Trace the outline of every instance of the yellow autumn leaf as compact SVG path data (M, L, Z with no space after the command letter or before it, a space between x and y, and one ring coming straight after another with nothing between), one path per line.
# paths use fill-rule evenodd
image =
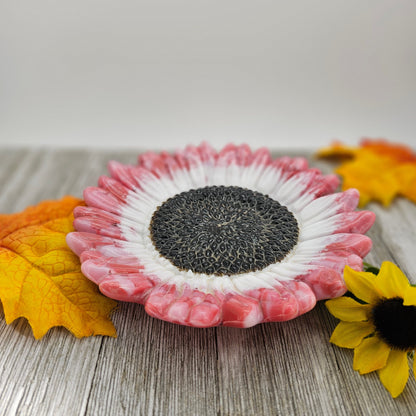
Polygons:
M97 335L116 336L116 331L109 317L110 313L116 306L116 302L100 294L97 286L82 274L79 259L68 247L65 240L66 234L74 230L72 225L73 219L72 211L77 205L81 205L82 201L73 197L68 196L58 201L45 201L20 213L0 216L0 300L3 306L6 323L9 324L19 317L25 317L31 326L36 339L40 339L53 326L64 326L78 337Z
M336 171L343 179L342 189L357 188L360 192L360 206L362 207L372 200L378 201L387 206L392 202L394 198L400 195L405 197L416 203L416 156L411 149L403 145L390 143L384 140L377 140L363 139L359 147L345 146L337 141L331 146L323 148L317 153L317 157L335 157L344 159Z

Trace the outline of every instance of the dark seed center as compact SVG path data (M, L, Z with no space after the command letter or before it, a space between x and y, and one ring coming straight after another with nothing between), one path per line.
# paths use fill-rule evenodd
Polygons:
M373 307L371 315L371 319L376 329L378 336L390 346L404 351L408 351L416 348L416 306L403 306L403 299L398 297L389 299L382 299Z
M271 264L281 261L297 243L299 231L297 222L294 216L288 209L266 195L236 186L209 186L180 193L164 202L154 213L150 226L150 232L153 243L159 253L180 269L201 273L219 275L231 275L260 270Z

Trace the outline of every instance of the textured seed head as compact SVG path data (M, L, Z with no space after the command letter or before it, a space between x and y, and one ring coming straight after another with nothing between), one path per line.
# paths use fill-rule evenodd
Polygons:
M231 275L260 270L271 264L281 261L297 243L299 231L296 219L288 209L266 195L236 186L210 186L180 193L164 202L154 213L150 226L150 234L154 245L161 255L169 260L180 269L201 273L219 275Z

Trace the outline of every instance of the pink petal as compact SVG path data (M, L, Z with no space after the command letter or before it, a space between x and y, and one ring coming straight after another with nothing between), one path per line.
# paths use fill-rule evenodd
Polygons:
M87 206L76 206L73 212L75 218L82 217L91 217L91 216L100 218L104 219L108 219L108 220L118 224L120 221L120 216L98 208Z
M316 184L311 184L307 192L312 195L316 197L320 197L329 194L333 193L338 187L340 183L338 176L332 174L328 175L320 175L316 180Z
M89 233L77 232L67 233L66 242L73 252L80 256L82 252L88 250L97 248L101 246L108 245L116 245L120 244L119 240L111 238Z
M149 171L153 174L159 177L163 176L167 173L167 169L165 161L166 157L171 157L166 152L159 154L152 152L147 152L140 155L138 159L138 162L141 168L143 168Z
M130 192L131 191L117 180L106 176L101 176L99 179L98 183L100 187L106 190L120 200L120 201L125 202Z
M98 284L100 283L109 276L114 275L118 275L135 274L144 269L141 263L134 257L129 256L113 258L103 256L101 257L91 258L83 262L81 266L82 272L91 280Z
M175 157L167 152L162 152L159 154L152 152L148 152L139 156L138 160L139 166L138 175L136 172L135 176L136 176L140 179L143 174L143 171L147 171L151 175L146 178L161 178L164 176L168 176L172 178L175 172L179 169L182 169Z
M91 250L87 250L82 252L80 256L81 263L82 263L90 259L98 259L102 257L102 253L101 253L98 251L93 249Z
M99 286L101 292L105 295L116 300L139 303L143 304L146 300L149 294L155 286L154 280L143 274L138 273L126 275L112 275L103 281Z
M170 322L184 325L188 325L189 320L189 316L192 306L192 301L189 299L186 300L178 299L173 302L168 309L164 318L160 318Z
M131 166L127 166L115 161L109 161L108 168L113 178L119 181L130 190L135 190L137 187L137 183L134 179L130 172L132 167Z
M245 328L253 326L263 321L263 314L258 300L245 296L233 293L226 294L226 297L223 306L223 325L228 326Z
M253 153L252 158L251 164L258 165L262 165L267 166L272 163L272 158L269 149L268 149L264 147L258 149Z
M191 169L200 166L202 163L201 157L198 150L195 146L188 146L182 151L176 151L175 156L179 157L180 154L181 161L182 160L186 161L186 167L187 169Z
M301 182L303 187L309 187L311 183L312 184L317 182L315 181L320 181L324 177L321 173L319 169L314 168L310 168L305 170L297 172L293 175L292 175L290 179L293 180L298 179L300 183Z
M76 230L83 232L93 233L122 240L125 239L121 231L116 222L109 220L105 218L101 218L97 216L84 216L75 218L73 223Z
M158 319L167 320L167 313L170 306L175 300L178 296L178 294L175 286L173 285L164 284L153 289L147 298L145 302L145 309L148 314Z
M158 177L153 173L147 169L141 166L137 166L130 169L130 173L132 177L136 182L138 186L140 186L143 190L143 184L145 183L152 182L156 181Z
M218 296L218 297L187 287L182 289L181 296L172 303L168 311L168 317L170 321L200 328L216 326L221 323L221 307L223 296Z
M228 144L219 152L217 160L217 165L226 167L232 164L237 165L237 151L236 153L237 147L233 144Z
M344 211L352 211L356 209L357 207L360 195L358 190L353 188L351 188L343 192L336 194L334 194L338 196L337 201L341 206L341 210Z
M109 275L109 270L106 268L104 268L99 264L100 258L96 259L90 259L82 262L81 266L81 270L84 275L89 279L95 283L99 284L106 279Z
M296 298L298 303L298 315L301 315L311 310L315 306L316 302L316 297L314 293L310 287L305 283L301 281L287 281L282 283L282 285L292 292Z
M208 143L204 142L199 146L197 148L201 159L204 164L210 166L214 166L218 157L218 155L215 149L211 147Z
M353 211L341 213L336 216L336 219L338 226L334 232L339 233L355 233L362 234L367 232L371 227L375 221L376 217L375 213L368 211Z
M325 248L324 251L328 252L333 251L341 251L345 250L357 255L363 258L370 252L372 245L371 239L367 236L360 234L339 233L327 237L330 242Z
M119 243L119 246L111 245L106 245L98 246L98 247L94 249L99 252L102 255L106 257L116 257L118 258L126 256L131 256L131 253L127 252L125 247L123 247L122 243Z
M87 187L84 191L83 195L85 201L87 205L108 211L112 213L118 214L120 211L121 203L119 199L109 192L101 188L95 187Z
M174 155L175 159L175 160L180 168L184 170L189 170L191 167L190 162L187 156L189 156L184 153L184 151L177 150Z
M212 327L220 324L221 311L219 301L211 295L206 294L197 290L191 290L188 288L182 288L180 294L174 286L164 285L155 289L146 300L145 307L147 312L152 316L160 319L179 324L197 327Z
M75 218L74 222L74 226L77 231L88 232L95 234L111 237L121 240L125 240L125 239L120 230L119 226L121 219L119 215L111 213L95 207L77 206L73 212Z
M310 286L315 295L317 300L339 297L345 293L347 289L340 273L332 269L322 266L314 266L317 267L301 277L300 275L297 280L299 280Z
M86 250L81 253L80 257L81 263L91 259L96 260L94 259L112 258L121 259L119 258L132 257L127 252L120 248L112 246L102 246L96 249Z
M188 286L182 289L180 296L176 291L177 296L166 310L165 315L162 319L175 323L186 325L190 325L191 314L192 310L202 304L205 298L206 298L206 294L197 290L191 290ZM202 322L201 323L202 326L206 326L206 317L200 316ZM200 313L202 310L200 308Z
M298 172L308 169L308 163L306 158L300 157L291 158L286 156L275 159L272 162L272 166L280 170L284 173L285 177L289 178Z
M194 146L188 146L182 151L177 151L175 154L176 160L180 161L179 165L184 166L189 172L189 178L187 178L191 180L193 187L199 187L206 183L207 177L206 168L201 158L198 148Z
M211 302L207 296L206 300L193 307L190 312L189 317L189 321L188 323L190 326L203 328L208 327L218 326L221 322L221 307L216 302L212 301Z
M353 269L358 271L362 270L362 266L363 262L361 257L357 255L352 254L345 250L344 252L338 252L327 254L324 256L320 256L313 260L310 264L327 267L336 271L341 274L342 274L345 267L347 265Z
M258 300L260 303L263 314L263 322L286 321L295 318L299 313L299 304L294 294L282 286L280 286L272 289L263 288L247 292L248 295Z
M168 154L167 153L164 157L164 161L166 168L166 172L170 178L174 178L175 173L182 168L176 159L176 158Z
M241 145L236 147L236 156L237 164L241 166L247 166L251 164L252 162L253 157L252 152L249 146L245 144Z
M337 176L333 175L323 176L318 169L308 169L306 170L297 172L289 177L285 183L281 185L278 194L288 202L294 203L296 199L296 206L299 211L304 205L311 202L311 198L309 196L316 198L334 191L339 186L339 180ZM299 200L302 195L308 196L308 198L303 198L303 202Z

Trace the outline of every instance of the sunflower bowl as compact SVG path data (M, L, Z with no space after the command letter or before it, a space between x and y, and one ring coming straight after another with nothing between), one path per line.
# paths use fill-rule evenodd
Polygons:
M336 193L340 180L334 175L324 175L317 169L309 168L306 158L272 157L268 149L251 150L249 146L229 144L218 152L204 142L199 146L189 146L172 154L147 152L139 156L137 165L126 165L113 161L109 163L110 176L101 176L97 187L90 187L84 190L85 205L74 210L76 232L68 234L67 243L81 259L83 273L100 287L102 294L118 300L144 304L146 312L154 317L174 323L196 327L209 327L221 325L237 327L250 327L259 323L290 320L312 309L318 300L341 296L347 290L342 275L345 265L357 271L362 270L362 259L371 250L371 239L364 235L375 221L375 215L368 211L356 211L360 193L354 189Z

